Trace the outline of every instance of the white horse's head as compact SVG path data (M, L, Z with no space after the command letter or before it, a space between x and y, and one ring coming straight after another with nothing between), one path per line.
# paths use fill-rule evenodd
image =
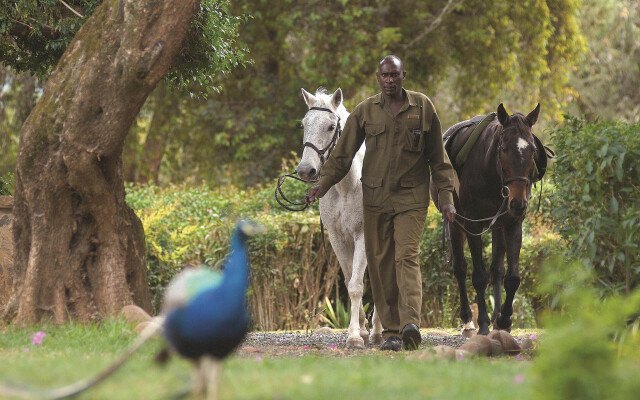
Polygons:
M303 139L303 152L301 160L296 170L301 179L310 181L318 177L321 168L338 138L337 132L344 126L348 113L342 103L343 101L342 91L339 87L332 95L328 95L324 89L318 89L314 95L302 88L301 90L305 101L309 109L302 121L302 126L304 130Z

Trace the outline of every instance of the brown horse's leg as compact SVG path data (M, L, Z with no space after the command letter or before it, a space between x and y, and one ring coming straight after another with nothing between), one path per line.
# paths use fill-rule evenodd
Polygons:
M482 241L480 236L468 236L467 241L468 241L473 264L472 278L472 282L476 292L476 302L478 305L478 323L479 327L478 334L483 335L487 335L489 332L489 326L490 322L486 307L485 298L485 293L488 283L488 279L487 272L484 265L482 257Z
M512 322L511 317L513 313L513 302L515 294L520 284L519 265L519 257L522 241L522 221L513 224L505 226L505 233L507 260L507 270L504 282L504 286L506 295L500 311L500 314L496 320L497 328L510 331Z
M494 306L493 314L490 321L494 322L499 314L502 300L502 285L505 273L504 263L504 259L506 247L504 235L504 230L500 229L494 229L492 232L492 262L490 268L490 280L493 288Z
M467 263L464 256L464 244L465 236L462 230L454 224L450 224L451 248L451 255L454 272L459 288L460 298L460 317L464 326L472 321L472 315L468 299L466 288Z

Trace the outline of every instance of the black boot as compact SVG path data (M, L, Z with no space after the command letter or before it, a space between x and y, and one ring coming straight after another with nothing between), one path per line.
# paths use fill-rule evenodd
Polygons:
M391 336L380 346L380 350L387 351L400 351L402 347L402 342L400 338L396 336Z
M421 334L418 327L414 324L407 324L402 330L402 338L403 346L405 350L417 350L420 346L422 339Z

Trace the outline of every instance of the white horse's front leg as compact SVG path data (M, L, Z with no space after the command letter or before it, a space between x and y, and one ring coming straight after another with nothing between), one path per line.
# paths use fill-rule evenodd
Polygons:
M365 349L365 343L363 337L361 336L360 315L360 309L362 308L363 282L362 277L359 277L354 270L348 285L348 291L351 303L351 315L348 332L347 348ZM363 324L362 329L366 330Z
M374 304L374 308L372 320L372 331L370 340L372 344L377 345L381 345L384 341L382 334L383 328L378 314Z

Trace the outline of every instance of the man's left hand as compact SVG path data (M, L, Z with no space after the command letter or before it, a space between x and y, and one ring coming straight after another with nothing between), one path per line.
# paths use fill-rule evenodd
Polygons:
M443 217L442 221L448 220L449 222L453 222L455 218L456 210L454 205L452 204L447 204L443 206L441 212Z

